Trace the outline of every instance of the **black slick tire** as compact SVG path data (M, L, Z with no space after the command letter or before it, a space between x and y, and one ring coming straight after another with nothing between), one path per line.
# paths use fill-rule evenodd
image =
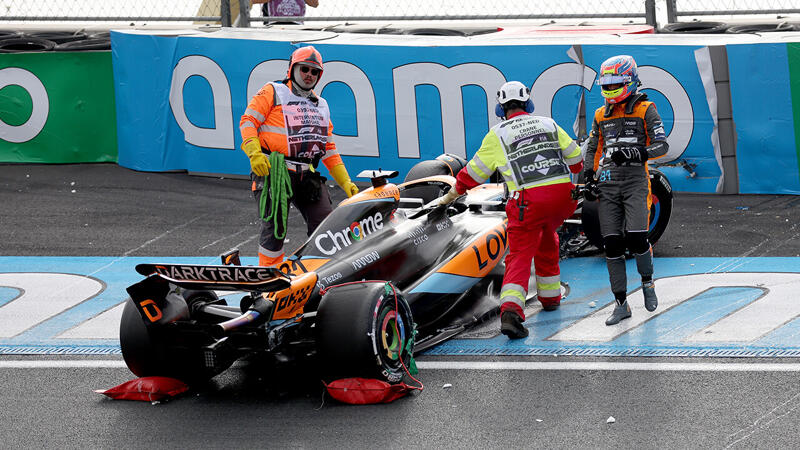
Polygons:
M324 378L331 379L350 377L376 378L391 383L401 382L413 352L414 325L410 307L398 291L396 301L394 292L387 294L387 284L383 282L366 282L333 288L324 295L317 312L315 325L320 368Z
M205 367L201 358L197 357L196 352L172 350L163 334L156 328L149 328L144 322L132 299L128 298L124 307L120 324L120 344L124 361L130 370L138 377L153 376L163 376L176 378L191 384L201 383L212 377L216 373L209 372Z

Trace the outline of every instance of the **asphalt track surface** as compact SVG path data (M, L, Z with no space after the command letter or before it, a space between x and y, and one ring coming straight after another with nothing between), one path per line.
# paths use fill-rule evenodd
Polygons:
M92 392L134 378L117 357L102 357L114 367L91 367L99 358L0 356L0 441L5 448L217 447L334 448L489 448L508 447L545 448L785 448L798 446L799 395L797 358L720 358L438 357L419 357L425 391L386 405L346 406L325 397L317 379L301 370L261 371L243 362L189 394L165 404L113 401ZM208 256L210 261L224 251L238 246L245 257L256 254L258 226L247 180L196 176L179 173L141 173L108 164L86 165L0 165L0 201L4 208L0 225L0 256ZM678 194L675 198L672 222L655 249L656 257L721 257L800 256L800 197L768 195L723 196ZM305 226L289 229L288 249L301 245ZM458 369L457 362L498 363L482 369ZM49 367L78 359L90 367ZM644 371L637 363L663 363ZM343 198L337 187L333 187L334 202ZM39 368L17 367L13 364L42 364ZM500 364L521 363L512 371ZM440 362L448 369L425 368ZM289 220L301 223L295 211ZM612 363L606 368L598 368L597 363Z

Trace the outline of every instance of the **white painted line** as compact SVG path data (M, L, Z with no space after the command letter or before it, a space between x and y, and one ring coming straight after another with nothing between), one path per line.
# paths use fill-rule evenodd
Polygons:
M128 368L123 360L12 360L10 361L0 361L0 369L39 369L62 368Z
M796 273L763 273L731 272L727 273L695 274L663 278L656 280L656 287L659 297L658 309L653 313L647 312L644 307L641 289L635 291L627 298L634 316L613 326L606 326L604 322L614 308L614 302L554 334L547 341L589 341L610 342L627 332L642 325L654 317L667 313L669 309L695 297L709 289L717 287L751 287L761 289L765 292L763 296L687 338L689 343L742 342L752 342L780 327L800 314L800 304L793 295L800 290L800 276Z
M621 362L501 362L417 361L417 367L422 370L568 370L585 371L589 370L604 371L701 371L724 372L800 372L800 364L796 363L649 363Z
M194 218L183 224L177 226L153 238L136 248L128 250L119 257L115 259L103 266L86 275L91 277L118 262L123 260L135 252L162 238L179 229L186 227L196 221L205 218L208 214L204 214Z
M93 297L103 291L105 287L102 282L82 275L55 273L1 273L0 278L0 285L15 288L21 291L22 295L0 308L0 338L9 338L17 335Z
M489 362L456 361L417 361L417 367L422 370L561 370L584 371L592 370L599 371L678 371L689 372L693 371L706 372L800 372L800 363L647 363L625 362ZM62 368L127 368L123 360L13 360L11 361L0 361L0 369L39 369Z
M119 327L125 303L120 304L105 311L74 327L55 337L61 339L98 339L119 340Z
M757 274L747 273L727 274L720 274L713 281L716 285L745 286L754 286L766 290L765 295L742 308L688 337L686 342L695 343L732 342L741 341L750 342L758 339L789 322L800 314L800 304L796 300L795 294L800 290L800 275L793 273L780 274L774 273Z
M217 244L222 241L233 237L238 235L244 232L249 231L247 227L237 232L227 236L225 236L204 246L200 247L199 250L203 250L207 248ZM216 257L215 260L216 262Z

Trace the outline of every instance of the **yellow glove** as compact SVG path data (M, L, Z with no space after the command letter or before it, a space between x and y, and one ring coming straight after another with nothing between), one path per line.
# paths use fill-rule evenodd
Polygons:
M242 142L242 150L246 153L249 158L252 171L258 176L267 176L271 167L266 155L262 151L260 143L257 137L251 137Z
M352 182L348 182L347 187L345 190L346 193L348 193L348 197L351 197L359 193L359 190L357 186Z
M359 190L355 184L351 181L344 164L338 164L329 170L332 176L348 197L351 197L359 192Z
M446 205L451 203L459 197L457 190L453 187L444 195L439 198L438 203L440 205Z

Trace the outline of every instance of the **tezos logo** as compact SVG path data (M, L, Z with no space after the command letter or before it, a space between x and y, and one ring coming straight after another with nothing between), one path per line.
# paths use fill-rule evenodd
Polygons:
M329 231L319 234L314 241L317 248L322 254L330 256L343 249L363 239L367 236L383 228L383 217L381 213L377 212L373 216L369 216L357 222L352 223L350 226L339 231Z

